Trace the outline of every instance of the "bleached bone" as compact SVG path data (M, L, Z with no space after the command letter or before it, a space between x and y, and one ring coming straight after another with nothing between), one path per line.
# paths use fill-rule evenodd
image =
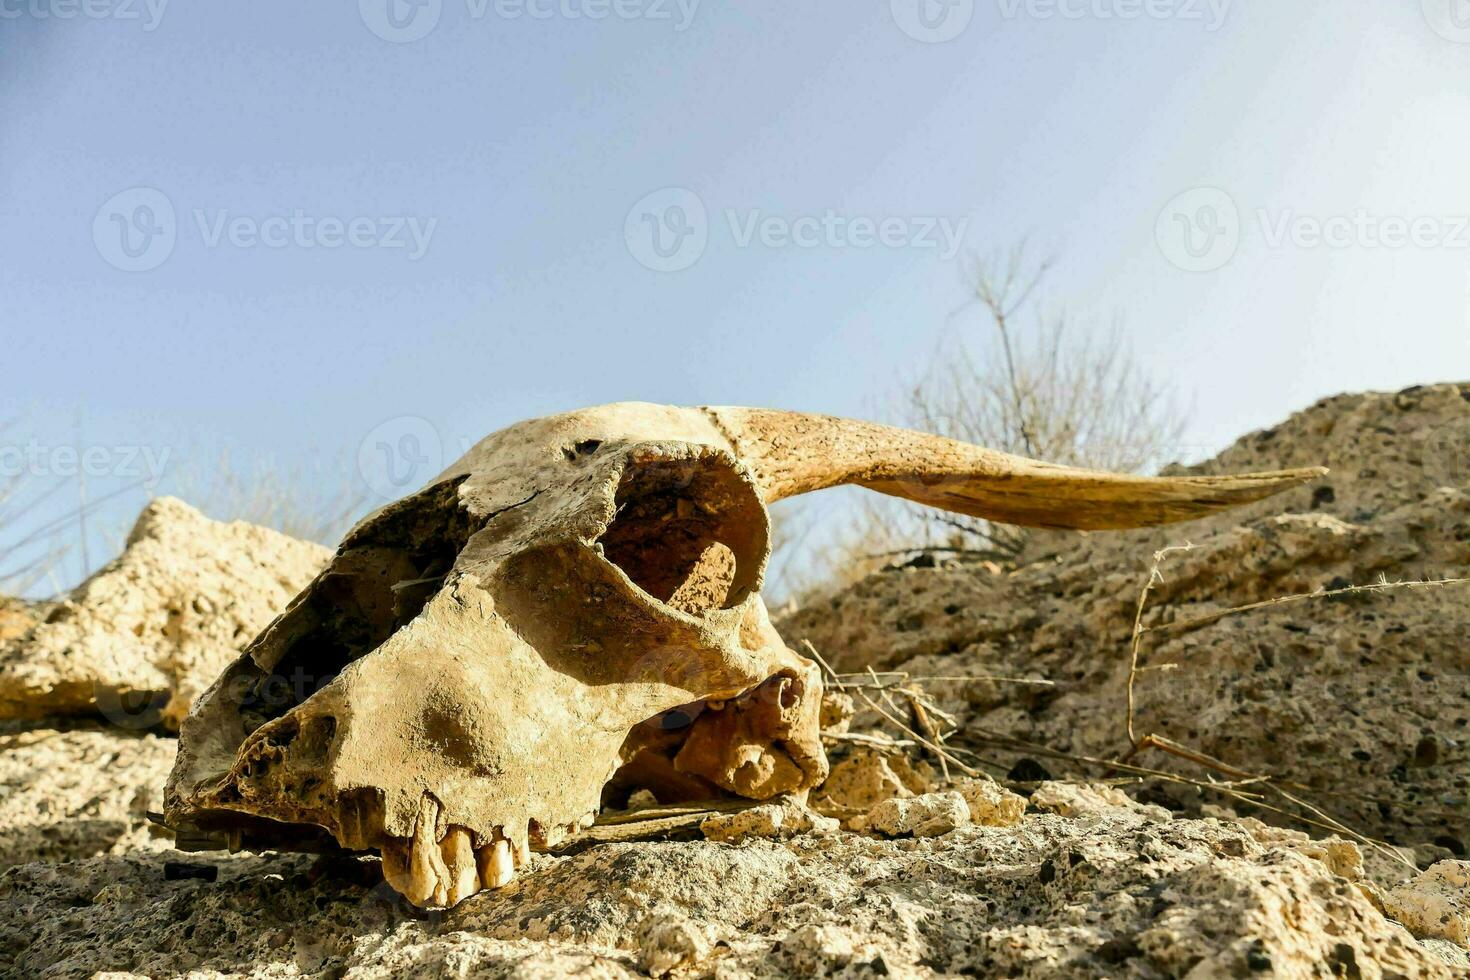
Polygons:
M365 518L346 536L332 561L199 700L182 726L178 757L166 789L166 818L185 838L219 836L238 848L379 850L388 882L419 905L445 905L510 881L531 855L588 827L606 795L648 788L663 802L727 794L758 799L807 791L828 773L819 733L821 677L815 665L788 649L772 627L759 594L769 549L767 502L846 482L970 515L1031 526L1103 529L1185 520L1272 494L1325 472L1301 470L1245 476L1142 478L1062 468L914 432L823 416L736 408L686 409L625 402L521 423L486 437L426 488Z

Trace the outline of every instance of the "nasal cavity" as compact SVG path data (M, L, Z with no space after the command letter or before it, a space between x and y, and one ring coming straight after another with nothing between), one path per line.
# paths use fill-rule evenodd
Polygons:
M737 605L756 589L766 554L768 530L766 511L753 486L744 478L729 458L712 450L707 453L678 459L644 453L635 454L624 469L615 497L617 514L600 539L605 557L619 567L643 591L673 608L694 615Z

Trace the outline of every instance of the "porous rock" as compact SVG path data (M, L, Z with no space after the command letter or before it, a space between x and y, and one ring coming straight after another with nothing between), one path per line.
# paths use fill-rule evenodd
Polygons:
M932 783L928 773L919 771L905 756L882 753L864 748L854 751L833 765L829 776L813 795L813 806L821 813L841 819L849 819L863 815L883 801L896 798L907 798L930 790Z
M173 740L146 733L128 732L90 723L70 730L34 729L0 735L0 868L33 861L58 862L99 855L165 848L169 843L155 834L146 813L161 808L162 782L171 766L175 746Z
M639 953L639 966L653 977L666 977L677 968L694 966L708 954L711 945L704 929L692 922L682 913L674 909L661 908L653 912L641 922L636 931Z
M1045 781L1034 790L1030 798L1031 805L1070 817L1094 816L1108 812L1116 808L1132 809L1151 819L1166 820L1172 816L1165 808L1139 804L1119 789L1101 784L1086 784L1055 781Z
M892 838L909 834L917 837L938 837L970 823L970 809L966 798L956 790L922 795L906 799L889 799L878 804L867 814L865 828Z
M1450 978L1460 968L1381 915L1351 883L1293 849L1262 844L1241 825L1215 820L1156 821L1121 806L1084 820L1032 813L1012 828L967 826L933 839L886 841L854 834L750 841L735 849L702 842L609 844L566 858L541 858L536 871L508 890L484 893L445 913L414 912L372 875L373 861L320 872L306 855L194 855L218 867L217 881L164 878L165 853L111 854L62 865L27 863L0 877L0 974L64 978L113 969L158 977L196 973L260 977L331 975L374 978L405 975L626 976L674 962L679 976L870 975L950 975L1195 977L1256 975Z
M838 828L837 821L814 811L794 799L787 798L774 803L764 804L733 813L713 815L702 822L700 828L706 839L717 842L734 843L753 837L782 837L811 831L830 833Z
M43 614L43 609L39 604L29 603L16 598L0 595L0 644L25 634Z
M973 778L959 781L954 787L964 798L968 806L971 821L979 825L1001 827L1013 826L1020 822L1024 813L1027 801L1019 795L1006 789L992 780Z
M1470 861L1449 860L1437 863L1416 877L1390 890L1383 901L1387 912L1410 929L1416 936L1448 940L1470 950Z
M1357 830L1407 845L1440 847L1459 858L1470 848L1470 610L1468 587L1415 588L1274 605L1220 618L1213 616L1230 607L1355 584L1470 576L1470 384L1441 384L1398 392L1343 395L1324 400L1270 429L1249 434L1196 471L1211 473L1263 467L1327 464L1332 472L1323 480L1260 503L1176 527L1097 534L1036 532L1023 565L1004 575L974 564L892 568L784 617L776 624L790 643L809 640L838 671L905 670L912 676L1017 676L1049 680L1050 688L988 679L924 684L961 722L961 733L982 729L1092 758L1117 758L1129 749L1124 724L1130 637L1141 589L1157 550L1192 543L1193 549L1167 554L1144 613L1144 625L1164 627L1142 637L1135 733L1157 733L1248 772L1278 774L1324 792L1312 799ZM1134 761L1199 779L1204 769L1152 750ZM1183 812L1198 812L1201 798L1177 785L1157 787ZM1105 772L1056 760L1046 763L1057 775L1096 779ZM1009 766L1030 751L985 744L986 758Z
M101 713L118 724L142 728L160 721L176 729L191 702L323 566L331 553L324 547L244 522L215 522L176 498L160 497L146 505L128 537L125 551L48 612L44 620L0 648L0 718L24 719Z

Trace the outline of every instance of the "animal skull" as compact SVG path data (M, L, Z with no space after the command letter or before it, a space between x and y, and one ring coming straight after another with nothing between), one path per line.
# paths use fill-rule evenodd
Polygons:
M524 422L487 437L422 491L373 513L349 532L330 564L199 700L182 726L178 757L166 789L166 820L182 834L220 835L234 848L380 850L387 880L415 904L444 906L510 881L534 848L550 848L592 821L607 787L648 786L663 802L726 794L758 799L805 792L827 776L818 722L822 683L816 665L788 650L771 625L758 593L769 549L767 502L848 482L969 515L1031 526L1100 529L1176 521L1269 495L1320 473L1308 470L1238 477L1137 478L1078 470L1030 461L933 436L822 416L732 408L687 409L628 403Z

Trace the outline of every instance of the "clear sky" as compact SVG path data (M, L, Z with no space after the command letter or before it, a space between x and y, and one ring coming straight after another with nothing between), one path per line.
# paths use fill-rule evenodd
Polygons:
M383 445L445 463L466 443L515 419L614 400L763 405L865 415L922 368L945 333L984 325L952 312L964 302L966 258L1026 240L1057 259L1047 296L1101 322L1120 317L1134 353L1193 405L1189 441L1178 455L1199 457L1328 393L1470 377L1470 17L1455 19L1459 0L1301 0L879 0L798 4L768 0L253 0L248 4L168 3L164 0L0 0L0 200L1 464L20 459L31 490L61 487L25 518L34 523L73 507L82 488L64 447L93 452L84 492L95 501L162 459L164 491L199 480L222 451L288 468L322 464L380 494L395 489L353 463ZM139 487L98 506L90 551L104 556L146 495Z

